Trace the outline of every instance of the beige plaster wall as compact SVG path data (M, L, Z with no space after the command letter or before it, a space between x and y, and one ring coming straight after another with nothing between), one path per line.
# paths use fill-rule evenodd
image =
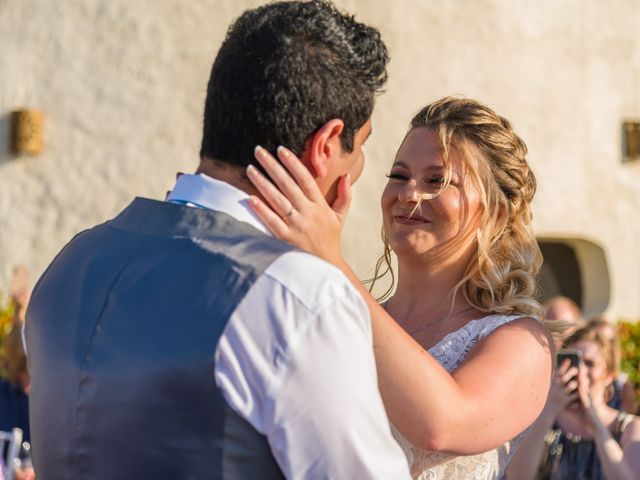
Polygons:
M390 82L374 116L374 134L367 147L368 165L356 189L357 196L346 230L345 251L363 277L369 274L380 250L378 198L385 181L384 175L404 134L409 117L425 103L453 92L479 98L509 118L530 147L530 160L539 179L539 193L535 202L535 229L542 237L581 237L602 246L608 261L611 284L609 314L640 318L640 257L637 252L640 235L640 164L621 164L620 129L623 119L640 119L640 3L636 0L537 0L341 0L336 3L380 28L391 50ZM135 195L162 198L177 170L191 171L197 163L203 99L210 65L230 21L246 8L263 2L244 0L181 1L177 0L70 0L4 0L0 4L0 289L6 290L12 264L24 263L38 276L61 247L75 232L111 217ZM8 115L14 108L34 107L45 111L45 150L40 157L16 158L8 152Z

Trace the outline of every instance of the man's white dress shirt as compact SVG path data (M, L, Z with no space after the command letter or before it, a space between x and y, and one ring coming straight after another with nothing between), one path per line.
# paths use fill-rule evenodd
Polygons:
M378 391L369 312L363 299L339 269L307 253L292 250L276 259L251 288L231 317L219 341L216 352L215 380L230 406L268 439L272 451L285 476L292 479L399 479L410 478L406 458L392 436L386 414ZM225 183L201 174L180 176L167 201L223 212L266 233L266 228L249 209L247 193Z

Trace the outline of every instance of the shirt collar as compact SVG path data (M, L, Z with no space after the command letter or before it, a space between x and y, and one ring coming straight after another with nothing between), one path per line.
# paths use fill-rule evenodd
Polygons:
M204 208L219 211L229 215L239 221L249 224L264 233L271 235L269 231L249 207L249 195L243 191L225 182L214 179L204 174L184 174L179 177L173 189L167 198L167 202L186 204L190 206Z

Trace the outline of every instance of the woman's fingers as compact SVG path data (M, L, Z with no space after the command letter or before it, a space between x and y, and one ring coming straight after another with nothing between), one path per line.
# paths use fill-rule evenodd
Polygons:
M296 182L298 187L300 188L307 198L315 202L324 198L314 178L298 157L293 154L290 150L280 145L277 150L278 156L282 163Z
M564 390L566 394L570 394L574 392L577 389L578 385L577 381L571 381L566 384Z
M278 152L282 165L264 149L256 147L256 157L272 180L263 175L254 165L247 168L247 176L263 198L251 200L251 205L256 214L273 233L277 237L287 241L330 262L337 264L341 262L340 239L344 217L349 205L351 197L350 186L346 177L338 181L338 192L333 207L329 205L306 167L288 149L280 148Z
M578 372L578 370L576 367L572 367L568 369L563 373L561 373L561 377L562 383L566 384L568 382L572 379L577 376Z
M575 402L580 402L580 398L579 394L577 390L576 390L567 396L566 402L566 406L567 405L571 404Z
M564 376L571 368L575 368L577 367L572 367L571 361L567 358L568 359L564 359L560 366L558 367L557 372L560 376ZM574 374L578 372L576 369Z
M255 157L281 192L286 196L295 207L300 208L308 198L285 168L263 147L257 146L255 149ZM294 155L289 152L288 158Z
M271 207L275 213L282 217L281 220L290 216L293 212L294 206L291 201L284 196L272 182L268 179L253 165L249 165L246 170L246 174L252 183Z
M252 195L249 199L249 203L253 211L267 227L275 237L286 241L289 231L288 226L284 220L260 199L256 196Z

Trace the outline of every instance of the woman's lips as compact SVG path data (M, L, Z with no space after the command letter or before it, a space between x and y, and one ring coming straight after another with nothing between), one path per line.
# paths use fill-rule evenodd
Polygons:
M405 225L416 225L421 224L432 223L423 217L418 216L414 215L413 216L409 216L396 215L394 218L395 222Z

